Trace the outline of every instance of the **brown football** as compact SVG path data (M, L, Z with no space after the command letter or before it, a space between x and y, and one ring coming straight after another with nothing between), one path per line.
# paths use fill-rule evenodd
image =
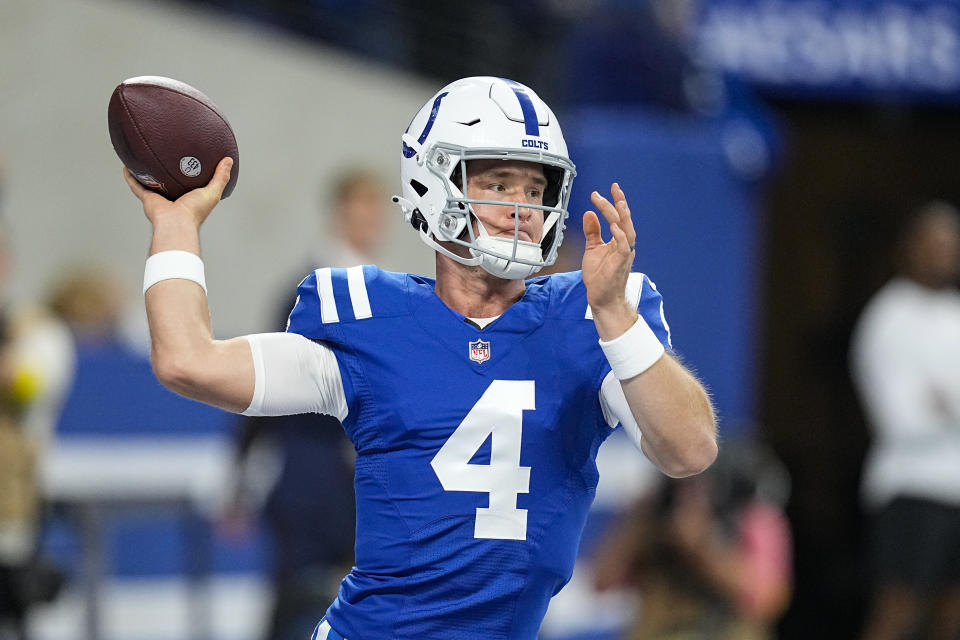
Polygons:
M174 200L192 189L204 186L209 182L219 161L226 156L232 157L234 162L229 181L221 197L227 198L235 187L239 172L239 158L236 140L232 129L220 110L201 92L187 84L168 78L156 76L143 76L129 79L117 86L110 99L108 110L109 132L114 149L127 169L146 187Z

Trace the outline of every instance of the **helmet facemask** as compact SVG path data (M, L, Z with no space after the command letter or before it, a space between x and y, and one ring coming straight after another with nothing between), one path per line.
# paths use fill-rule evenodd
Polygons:
M428 151L427 169L443 181L446 191L446 202L434 228L424 225L420 227L421 238L445 255L462 264L481 267L493 275L506 279L522 279L555 262L563 237L571 184L574 173L573 165L567 159L536 151L524 152L499 149L465 149L454 145L438 144ZM540 164L547 182L542 205L506 200L493 200L465 197L462 187L468 180L468 161L485 159L516 160ZM490 236L482 222L473 209L474 204L483 204L514 207L514 231L512 237ZM543 211L544 219L541 240L534 242L520 239L520 208ZM447 242L468 248L469 258L447 250L438 242Z

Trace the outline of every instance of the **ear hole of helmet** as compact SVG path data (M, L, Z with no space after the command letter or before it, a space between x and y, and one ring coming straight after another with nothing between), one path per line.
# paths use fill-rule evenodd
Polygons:
M419 232L422 230L426 231L428 228L428 224L425 218L419 209L414 209L411 215L410 221L413 228ZM410 185L419 196L422 197L428 192L428 187L422 183L412 178L409 182Z
M427 193L429 187L414 179L410 179L410 185L419 196L422 197Z
M417 232L422 230L425 232L429 231L428 225L427 221L419 209L414 209L411 215L410 223Z

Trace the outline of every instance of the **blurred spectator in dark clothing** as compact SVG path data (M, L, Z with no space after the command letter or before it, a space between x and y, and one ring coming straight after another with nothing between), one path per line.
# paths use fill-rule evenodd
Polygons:
M273 575L276 597L267 640L305 640L335 597L338 583L352 566L355 528L355 504L353 484L353 449L336 417L308 414L291 416L245 418L239 431L237 482L229 522L235 526L259 511L270 535L273 559ZM322 251L295 279L320 266L344 267L373 262L385 232L388 198L379 177L365 169L350 169L333 182L330 224L331 238L325 240ZM282 300L275 330L285 330L287 316L294 304L294 298ZM292 291L289 281L283 290Z
M960 214L951 204L936 202L923 206L908 219L900 245L900 272L868 302L854 333L851 355L852 373L874 433L864 471L863 496L873 518L871 556L874 573L874 601L862 635L865 640L899 639L918 637L955 640L960 636L960 292L956 287L960 274Z
M643 499L614 526L595 560L596 580L600 589L631 584L639 588L641 603L639 619L628 636L632 640L760 640L774 637L773 628L789 603L792 583L791 539L789 525L780 505L786 497L788 483L783 466L761 447L727 444L722 448L716 463L702 475L682 480L666 480L655 496Z
M335 597L337 586L352 565L355 524L354 492L352 482L352 463L340 423L334 417L306 414L279 418L253 417L244 419L238 438L238 456L242 467L231 517L233 522L259 512L266 527L272 552L272 575L275 599L267 636L268 640L306 639Z

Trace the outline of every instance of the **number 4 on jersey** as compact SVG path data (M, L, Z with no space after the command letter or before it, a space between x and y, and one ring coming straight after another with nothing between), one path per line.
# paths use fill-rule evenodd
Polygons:
M534 381L494 380L430 462L445 491L461 491L489 493L489 507L476 508L475 538L526 540L527 510L516 508L518 493L529 493L530 467L521 467L520 462L523 410L535 410ZM490 464L470 464L470 460L485 441L491 435Z

